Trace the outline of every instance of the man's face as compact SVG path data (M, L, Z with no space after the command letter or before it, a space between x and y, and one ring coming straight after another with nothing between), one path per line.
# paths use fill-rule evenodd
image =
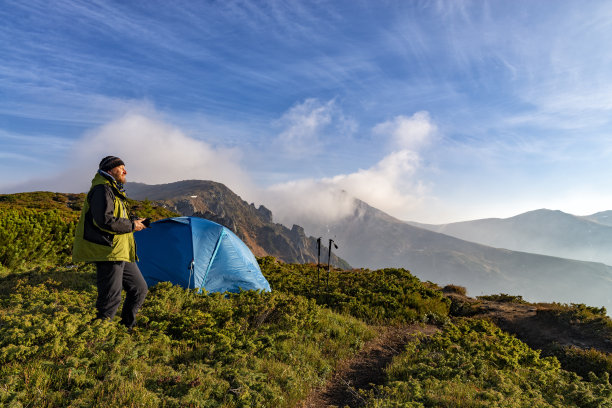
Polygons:
M120 182L122 184L126 182L126 176L127 172L124 165L120 165L108 171L108 173L112 175L116 181Z

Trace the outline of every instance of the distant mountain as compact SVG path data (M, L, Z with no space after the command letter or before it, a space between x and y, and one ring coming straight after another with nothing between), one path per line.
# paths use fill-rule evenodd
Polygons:
M196 216L211 220L229 228L241 238L256 256L271 255L288 263L317 263L317 243L315 238L306 236L302 227L295 225L290 229L272 221L272 212L263 206L256 207L243 200L223 184L211 181L187 180L167 184L151 185L139 183L127 183L126 188L129 198L154 201L173 211L185 216ZM331 264L344 268L351 268L347 262L332 254ZM321 263L327 263L327 248L322 247Z
M354 266L371 268L400 267L408 269L422 280L429 280L442 285L453 284L465 286L472 295L503 293L521 295L529 301L555 301L565 303L582 303L610 309L610 295L612 291L612 267L602 263L586 262L492 247L454 237L401 221L356 199L354 213L330 225L303 224L309 234L333 238L339 244L338 255ZM287 262L316 262L316 239L307 236L303 228L295 225L290 229L272 222L272 213L262 205L258 208L246 202L222 184L209 181L192 180L154 186L134 183L127 184L128 196L141 200L148 199L162 204L168 208L184 215L200 216L223 224L235 231L257 255L272 255ZM537 211L525 215L523 223L533 226L532 234L557 224L558 230L550 235L565 235L567 248L576 240L578 226L591 225L593 230L604 231L610 227L593 220L545 211ZM524 241L530 236L527 228L523 236ZM437 228L442 226L425 226L429 228Z
M586 219L603 225L612 226L612 211L608 210L610 211L606 211L600 212L589 216L581 217Z
M612 212L608 211L585 217L576 216L559 211L540 209L504 219L485 219L439 225L433 225L412 223L410 224L462 239L494 247L586 261L601 262L612 266Z
M356 199L354 213L332 224L324 226L310 225L304 226L310 234L331 234L339 245L338 254L356 267L381 268L386 267L406 267L422 280L429 280L439 284L456 284L465 286L472 295L501 293L520 294L526 299L534 301L555 301L565 303L584 303L595 306L605 306L609 309L612 290L612 267L600 263L586 262L495 248L467 241L415 226L396 219Z

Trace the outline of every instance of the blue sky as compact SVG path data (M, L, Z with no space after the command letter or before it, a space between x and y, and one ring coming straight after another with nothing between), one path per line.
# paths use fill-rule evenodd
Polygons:
M160 184L183 179L208 179L223 182L246 199L270 207L280 219L290 223L292 216L324 213L331 218L351 210L336 191L343 190L401 219L435 223L487 217L506 217L537 208L557 209L581 215L612 209L612 114L612 54L607 50L612 33L612 3L600 1L527 0L507 1L86 1L0 1L0 174L0 193L31 190L85 191L100 159L109 154L121 156L127 163L129 180Z

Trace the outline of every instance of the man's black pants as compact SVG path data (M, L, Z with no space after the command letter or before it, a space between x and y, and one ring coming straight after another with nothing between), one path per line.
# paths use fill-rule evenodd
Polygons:
M113 319L121 302L121 294L122 288L125 289L127 295L123 307L121 315L121 323L131 329L136 323L136 315L139 309L142 305L148 292L148 287L136 263L132 262L117 262L107 261L105 262L96 262L98 295L96 306L98 311L97 318L106 319Z

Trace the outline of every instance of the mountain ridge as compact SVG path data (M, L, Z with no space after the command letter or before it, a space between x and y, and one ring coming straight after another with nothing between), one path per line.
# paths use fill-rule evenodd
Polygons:
M612 326L604 308L591 308L584 305L526 304L520 296L495 295L469 299L464 288L453 285L445 287L422 281L403 268L333 270L323 287L318 285L319 270L312 264L289 264L267 257L259 259L262 271L273 288L273 292L243 292L230 296L205 296L164 282L152 287L141 310L138 328L130 333L116 321L91 320L95 293L95 268L89 264L71 265L69 248L85 194L40 193L0 196L0 241L14 245L5 247L19 262L13 265L0 255L1 333L4 389L3 403L34 406L99 405L101 394L111 406L127 406L136 404L185 406L196 403L284 407L346 405L353 406L428 402L436 406L457 405L457 401L477 401L490 406L491 396L515 406L528 405L536 395L538 400L568 406L598 406L609 401L612 391L608 380ZM131 200L136 215L165 218L166 209ZM415 387L438 400L425 400L414 394ZM414 373L405 381L390 377L396 373ZM375 221L394 219L372 212ZM469 385L453 394L460 382ZM175 364L196 359L200 364ZM433 368L423 376L423 366ZM556 356L560 363L542 356ZM361 216L367 216L367 207L363 206Z
M195 216L205 218L225 226L230 229L242 239L256 256L273 256L285 262L294 263L317 263L317 239L306 235L304 229L295 223L291 228L273 222L271 211L262 205L256 208L253 203L249 204L223 184L208 180L184 180L171 183L154 185L132 182L126 183L126 189L130 198L141 200L151 200L185 216ZM347 262L332 252L331 264L343 268L351 268ZM322 263L326 263L327 248L321 245Z
M405 267L421 279L443 284L456 284L464 286L474 295L493 293L519 293L531 301L553 301L565 303L586 303L598 306L610 306L609 294L612 289L612 267L599 262L588 262L494 247L472 242L445 234L418 227L390 216L360 200L355 199L355 212L325 227L341 244L338 254L356 267L378 268L383 267ZM322 228L314 225L305 225L306 230L312 234L318 234Z
M612 267L599 262L588 262L495 247L462 239L406 223L355 198L353 213L325 226L297 219L291 229L279 224L268 224L262 229L262 216L268 223L273 215L266 207L248 204L224 185L211 181L189 180L155 186L133 183L127 185L129 196L140 199L152 199L184 215L202 216L235 228L239 236L248 244L259 236L263 241L277 243L268 249L268 253L285 261L303 263L309 253L311 263L316 259L316 236L331 236L340 246L334 253L355 267L377 268L398 267L409 269L422 280L428 280L441 284L455 284L465 286L474 295L496 293L517 293L532 301L552 301L564 303L582 303L610 308L610 300L608 294L612 292ZM273 232L280 238L275 241L270 238ZM295 251L291 245L297 245L302 252ZM292 251L289 258L283 251ZM538 215L538 209L529 216ZM609 227L593 223L603 228Z
M166 184L164 194L159 187L131 183L127 185L129 196L133 198L161 198L166 193L174 196L158 202L171 211L180 208L183 215L204 216L230 226L248 243L258 239L260 250L269 246L264 254L257 253L258 248L251 245L257 255L276 255L285 262L316 263L316 240L312 236L331 236L340 246L333 254L345 259L356 267L378 268L399 267L408 269L421 279L443 284L455 284L465 286L472 295L499 293L519 294L529 301L539 301L569 303L582 303L610 309L610 300L608 294L612 292L612 267L599 263L579 261L496 248L467 241L411 225L372 207L356 199L353 213L331 224L321 225L296 224L290 229L279 224L269 223L273 215L266 207L248 204L224 185L215 182L194 180ZM326 256L324 249L322 256L324 264Z
M591 262L600 262L612 266L612 255L609 250L612 246L612 212L602 212L587 216L577 216L557 210L538 209L507 218L490 218L436 225L409 222L409 224L462 239L493 247Z

